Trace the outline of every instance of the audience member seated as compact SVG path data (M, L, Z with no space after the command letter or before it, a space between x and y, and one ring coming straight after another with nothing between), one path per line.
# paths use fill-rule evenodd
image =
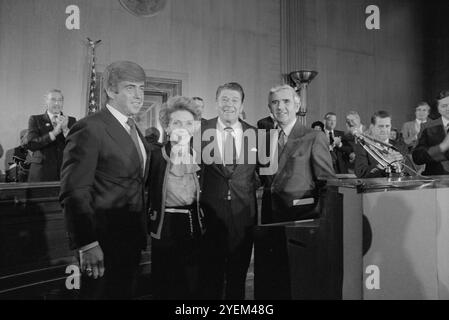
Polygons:
M6 182L28 182L28 177L30 165L31 154L29 150L27 150L25 146L27 142L27 134L28 130L25 129L20 132L20 145L13 150L12 161L8 163L9 167L6 173Z
M69 116L63 115L63 96L61 91L57 89L52 89L45 95L46 110L44 114L30 116L29 122L26 147L33 152L30 162L31 162L28 182L52 181L56 181L60 180L60 171L65 143L65 140L71 127L76 122L75 118Z
M404 163L409 167L414 168L413 164L407 156L407 150L405 144L399 145L390 139L391 125L391 117L389 113L385 111L378 111L371 118L371 137L382 143L373 142L380 148L388 148L384 145L393 147L381 154L382 156L390 165L386 167L379 164L374 157L365 150L361 144L356 144L355 151L355 173L358 178L366 178L385 177L389 175L389 171L399 173L408 172L407 167L404 168Z

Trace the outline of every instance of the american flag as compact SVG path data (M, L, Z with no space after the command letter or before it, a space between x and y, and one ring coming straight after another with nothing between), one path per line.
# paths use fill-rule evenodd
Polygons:
M99 109L99 105L97 93L97 79L95 65L95 47L99 42L100 44L101 40L93 41L89 38L87 38L89 43L89 45L92 50L92 57L90 73L89 81L88 104L88 115L92 114L98 111Z

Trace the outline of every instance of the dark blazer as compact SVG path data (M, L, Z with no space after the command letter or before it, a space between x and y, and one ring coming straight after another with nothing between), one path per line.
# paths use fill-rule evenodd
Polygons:
M28 179L29 182L52 181L56 181L60 180L60 171L65 143L65 136L61 133L56 136L56 140L52 141L48 133L54 129L50 119L46 111L44 114L31 116L29 120L26 148L33 152L30 161L31 162ZM75 124L76 120L75 118L69 116L68 123L68 127L69 129Z
M274 175L263 177L265 181L262 203L262 222L267 223L283 221L297 220L307 216L316 206L318 202L319 190L322 183L319 182L318 178L331 178L335 175L329 150L328 140L323 132L310 129L305 127L297 120L289 136L286 144L280 156L277 171Z
M162 232L164 223L165 213L166 184L170 167L168 163L171 150L171 143L164 144L166 145L154 144L150 145L151 149L150 173L148 182L149 184L149 208L150 218L149 223L151 236L156 239L160 239L163 238ZM200 193L199 178L198 180L197 201L196 205L197 205L198 220L200 223L201 233L204 233L204 226L202 225L203 217L201 213L199 202Z
M350 144L345 141L345 133L342 131L334 130L334 137L340 137L342 142L342 147L336 147L331 151L331 155L335 172L340 174L344 174L348 173L349 161L349 155L352 151Z
M61 184L60 199L66 219L67 227L72 248L78 248L98 240L104 252L119 252L125 250L139 250L146 247L147 232L146 227L144 188L144 183L148 173L149 155L147 158L145 174L143 174L137 150L129 134L112 114L105 108L98 112L79 121L71 129L67 139L61 173ZM143 135L138 129L139 135L148 153L149 148Z
M377 168L378 163L360 144L356 144L355 151L356 156L355 161L355 175L359 178L372 178L385 177L388 175L384 170ZM407 146L403 143L398 143L392 140L389 140L389 143L393 146L397 148L400 153L404 156L406 164L414 169L414 166L407 154L408 153Z
M416 147L412 153L413 159L416 164L421 165L425 164L426 166L425 171L421 174L426 175L444 175L449 174L449 151L442 153L439 148L439 144L446 138L446 134L441 117L437 119L428 121L423 125L418 138L418 142Z
M217 222L226 226L229 232L228 245L232 247L237 244L243 238L246 227L253 226L256 221L257 204L256 203L256 180L255 178L257 163L249 163L248 159L257 159L257 145L250 145L247 139L243 139L239 160L245 159L239 164L235 165L234 170L230 171L224 165L217 147L209 149L210 153L207 154L215 161L209 164L205 163L205 159L204 155L206 146L212 147L216 140L216 134L217 118L206 121L201 129L202 133L209 129L213 129L214 134L206 141L202 141L202 151L203 149L201 180L201 205L205 212L206 225L209 231L209 221ZM255 128L243 121L240 120L244 134L248 134L252 130L256 138L257 136ZM231 201L227 200L230 195ZM229 219L232 214L232 221ZM217 153L213 152L217 149Z
M270 116L263 118L258 121L257 124L257 128L260 129L264 129L268 130L270 129L274 129L274 125L275 126L273 118Z

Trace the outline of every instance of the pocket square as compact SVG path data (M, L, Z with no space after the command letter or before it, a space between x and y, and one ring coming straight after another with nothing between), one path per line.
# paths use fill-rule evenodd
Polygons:
M254 147L249 151L253 152L257 152L257 148Z
M312 204L314 203L314 198L306 198L302 199L297 199L293 200L293 206L298 206Z

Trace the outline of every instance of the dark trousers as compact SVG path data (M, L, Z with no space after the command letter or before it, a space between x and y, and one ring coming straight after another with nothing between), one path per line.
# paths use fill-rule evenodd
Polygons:
M159 300L187 300L199 298L199 271L200 262L202 237L196 210L191 207L177 207L180 208L188 208L192 209L191 219L193 220L191 225L188 215L176 213L166 213L163 227L161 235L161 239L152 239L151 252L151 257L152 263L151 268L154 299Z
M152 249L151 253L152 261L152 273L153 295L155 300L183 300L198 299L199 281L199 259L200 249L199 240L193 240L181 242L174 245L166 246L160 240L152 239Z
M86 300L117 300L130 299L134 298L134 293L136 281L139 269L139 265L141 257L141 250L133 247L127 249L119 248L107 250L103 249L104 255L105 272L103 277L94 279L83 274L81 278L81 285L79 299Z
M210 299L243 300L245 297L245 287L248 268L250 263L253 241L253 228L249 227L245 228L244 235L237 243L233 243L232 237L227 228L215 223L208 226L205 236L203 256L201 268L202 299Z

